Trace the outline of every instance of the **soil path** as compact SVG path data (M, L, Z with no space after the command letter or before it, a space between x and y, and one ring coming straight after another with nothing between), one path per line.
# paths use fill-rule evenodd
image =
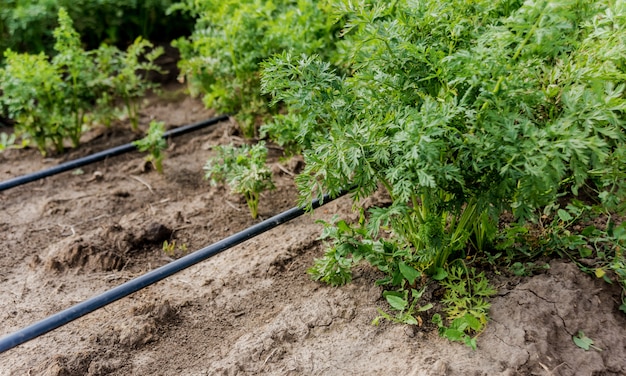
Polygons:
M626 316L617 310L620 290L580 273L572 264L553 260L550 270L531 278L496 277L492 280L499 293L492 301L491 322L478 340L478 351L440 338L431 329L384 323L374 327L371 322L385 306L380 289L372 283L381 276L368 266L358 266L353 283L337 289L311 281L305 271L323 251L317 219L329 220L334 214L351 217L351 202L347 196L282 226L45 335L0 354L0 375L491 375L626 375ZM140 153L132 153L0 193L0 337L13 332L171 261L188 251L197 250L258 222L250 219L245 202L222 187L211 187L203 178L202 167L211 153L210 146L239 141L233 124L226 122L170 141L162 176L149 168ZM86 134L84 146L60 158L42 159L35 150L11 150L0 155L0 181L127 142L136 136L119 126ZM143 107L141 123L145 128L152 118L176 127L213 116L201 103L170 91L167 98L151 97ZM294 206L297 195L292 176L302 165L297 159L279 164L279 151L273 150L272 161L277 190L263 195L259 210L264 219ZM601 350L584 351L573 343L572 336L582 330ZM177 243L172 255L162 251L163 240Z

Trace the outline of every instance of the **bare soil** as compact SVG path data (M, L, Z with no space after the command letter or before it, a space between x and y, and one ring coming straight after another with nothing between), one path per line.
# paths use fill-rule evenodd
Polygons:
M317 219L329 220L333 215L352 216L350 197L344 197L156 284L38 338L0 354L0 375L487 375L626 375L626 316L618 310L619 289L583 274L572 264L555 259L545 273L531 277L493 276L492 281L499 293L492 299L491 322L478 339L478 351L438 337L432 326L416 327L386 323L374 327L371 322L386 305L374 281L381 276L367 264L357 267L353 283L337 289L311 281L305 271L323 251ZM203 179L203 168L214 144L240 142L234 123L226 122L169 141L163 176L152 170L139 153L131 153L0 193L0 336L4 336L141 275L184 254L206 246L295 205L297 194L292 175L302 167L300 160L280 161L280 151L273 148L271 158L277 189L262 196L259 221L250 219L245 202L222 186L213 187ZM123 123L107 129L96 129L85 135L83 146L64 155L44 159L34 150L10 150L0 155L0 181L12 178L136 139ZM174 127L212 117L199 101L169 91L166 97L150 97L143 107L141 124L145 128L151 119L161 120ZM582 330L600 350L584 350L576 346L571 337ZM161 247L164 240L177 242L174 254L166 254Z

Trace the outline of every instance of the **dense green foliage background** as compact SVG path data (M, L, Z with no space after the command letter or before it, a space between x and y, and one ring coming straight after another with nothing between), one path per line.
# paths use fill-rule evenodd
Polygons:
M183 2L174 8L186 11L198 18L192 37L177 40L174 45L179 48L182 56L179 66L194 95L202 95L207 106L215 108L221 112L231 113L237 117L245 136L254 136L259 122L265 120L271 111L268 106L269 98L260 92L260 63L277 53L288 51L296 55L305 54L317 54L329 57L334 52L337 26L329 18L324 2L309 0L278 0L272 1L250 0L202 0Z
M166 11L176 1L170 0L55 0L0 0L0 56L5 49L10 48L14 51L36 53L40 52L53 53L52 47L54 43L52 32L58 24L57 15L59 8L65 7L73 20L74 25L87 49L97 48L103 42L125 48L139 36L154 41L168 42L175 37L189 34L193 27L193 19L184 13L178 13L166 16Z

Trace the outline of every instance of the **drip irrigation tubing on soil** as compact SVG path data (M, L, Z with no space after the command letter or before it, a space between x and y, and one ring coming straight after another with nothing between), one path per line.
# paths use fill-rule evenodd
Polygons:
M21 185L84 166L93 163L101 161L107 158L119 155L136 150L138 148L132 143L128 143L81 158L62 163L54 167L29 174L24 175L1 182L0 183L0 192ZM164 133L163 138L175 137L189 133L220 122L227 120L229 116L223 115L217 117L173 129Z
M302 215L307 211L303 207L294 207L213 244L149 272L92 298L82 302L0 339L0 354L8 350L51 331L85 315L127 296L211 257ZM347 193L343 190L335 197L325 196L321 199L311 202L311 211Z

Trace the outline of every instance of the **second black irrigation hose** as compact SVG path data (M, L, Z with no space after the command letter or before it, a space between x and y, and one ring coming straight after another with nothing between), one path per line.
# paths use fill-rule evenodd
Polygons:
M63 163L54 167L0 182L0 192L8 189L54 175L71 170L115 156L132 151L137 150L136 146L132 143L128 143L81 158ZM178 136L227 120L228 116L224 115L203 121L184 126L170 130L164 133L163 138L174 137Z
M304 214L306 210L296 207L263 221L229 237L156 269L94 297L11 334L0 339L0 353L1 353L55 329L96 310L129 295L226 250ZM312 201L312 209L315 209L332 200L345 194L344 191L334 198L326 196L321 200Z

